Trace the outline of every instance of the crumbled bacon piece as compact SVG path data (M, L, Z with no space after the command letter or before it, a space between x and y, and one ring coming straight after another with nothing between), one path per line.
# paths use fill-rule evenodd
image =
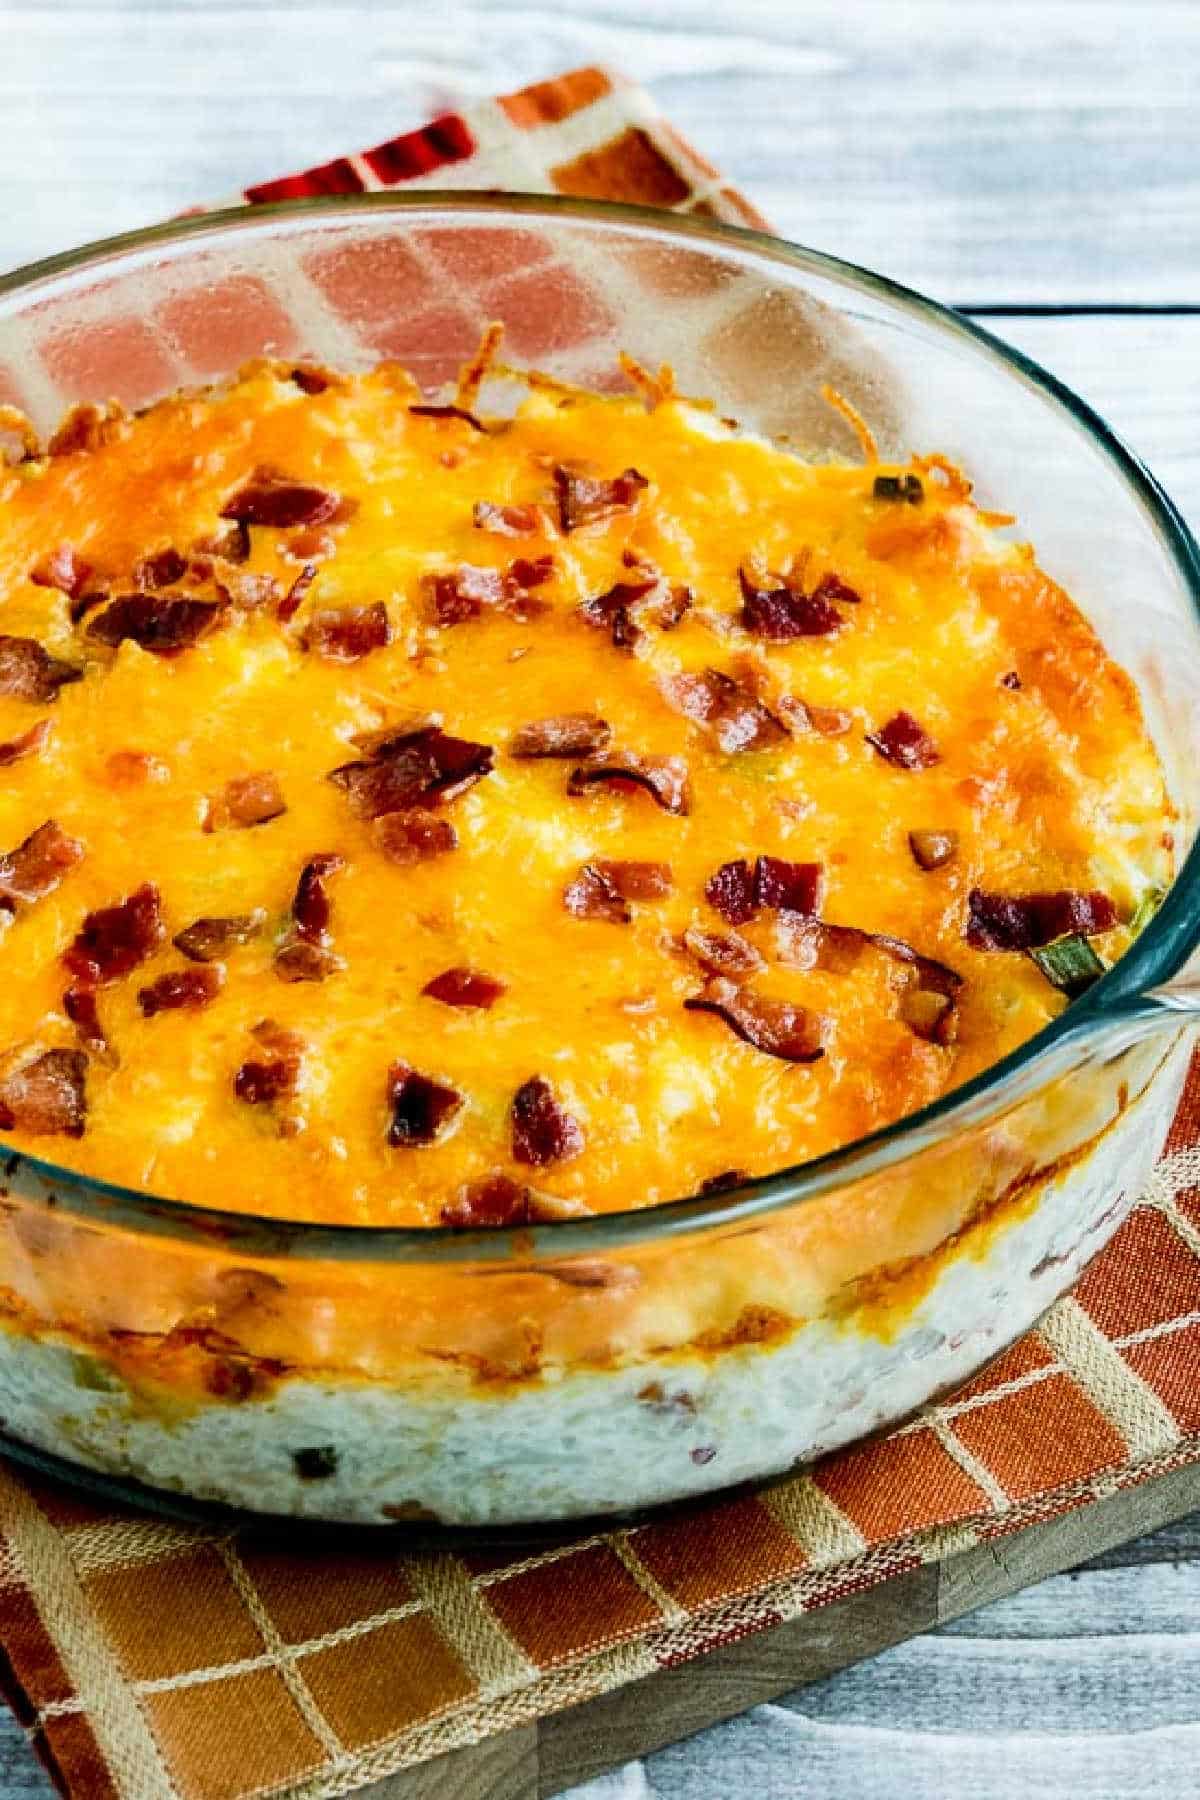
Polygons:
M173 547L168 547L156 553L142 558L134 564L132 574L134 587L140 592L148 592L172 587L184 579L189 567L187 560Z
M63 543L38 561L30 571L29 579L34 585L56 589L72 600L78 599L83 592L92 571L90 566L79 558L72 545Z
M248 1060L239 1067L234 1078L234 1091L237 1098L250 1105L273 1105L276 1101L294 1096L299 1086L305 1042L301 1035L268 1018L260 1021L251 1033L270 1055L269 1060ZM280 1135L295 1135L299 1122L285 1117L279 1121Z
M306 650L312 650L329 660L345 662L356 661L376 650L387 646L391 640L391 627L386 605L380 601L365 605L318 609L311 614L300 641Z
M294 366L290 372L290 380L307 396L315 396L327 390L334 379L333 374L320 365L312 363L302 363Z
M258 908L248 914L223 917L200 917L177 934L172 941L175 947L190 960L201 963L210 963L225 955L231 948L245 944L260 934L268 918L265 909Z
M628 924L632 918L631 909L619 892L613 881L592 864L584 864L579 873L563 891L563 904L568 912L578 918L614 923Z
M698 1191L701 1195L717 1194L732 1190L750 1179L746 1171L734 1167L713 1175L701 1182Z
M920 770L931 766L940 760L940 754L933 740L915 718L905 710L901 710L876 732L866 734L866 741L886 760L899 769Z
M454 1089L419 1073L402 1061L396 1061L389 1070L387 1084L387 1101L391 1114L387 1137L391 1147L420 1147L433 1143L462 1108L465 1098Z
M53 732L52 720L42 719L14 739L0 744L0 767L7 767L29 756L39 753Z
M507 537L519 537L537 534L540 526L540 515L537 508L531 505L496 504L482 501L474 504L473 523L476 528Z
M777 926L777 950L781 960L792 967L806 969L818 967L835 974L850 974L872 947L906 970L909 977L899 998L900 1018L920 1037L942 1046L953 1042L957 1032L957 1002L964 983L962 977L946 964L922 954L904 940L893 936L786 913Z
M291 910L297 935L307 942L320 944L326 942L332 911L332 904L325 885L327 879L344 868L346 860L336 852L312 857L301 871Z
M206 966L165 972L148 985L138 990L137 1000L143 1014L148 1018L164 1010L199 1010L211 1003L225 986L225 970L219 963Z
M88 638L115 648L126 640L133 640L145 651L164 657L172 657L194 644L217 620L222 610L221 603L169 593L126 595L114 600L92 620L87 629Z
M288 809L278 778L273 771L261 771L228 780L220 797L209 805L203 828L207 833L231 826L246 829L265 824L284 814Z
M251 552L251 543L248 526L242 521L232 520L218 531L195 541L193 552L203 557L214 557L238 566L248 560Z
M861 604L861 595L834 573L826 573L813 590L813 598L844 604Z
M662 863L635 861L602 860L582 865L578 875L564 891L563 900L567 911L578 917L617 923L629 923L632 916L628 901L659 899L671 891L672 879L670 865Z
M510 609L522 617L522 608L528 608L530 603L524 597L531 590L543 585L554 576L555 564L553 556L547 554L537 558L515 558L508 566L504 575L507 599ZM536 607L541 608L543 603L538 602Z
M768 588L756 585L744 569L738 570L743 600L741 621L747 631L770 642L787 642L802 637L828 635L840 629L846 622L832 602L832 596L818 588L809 594L794 584Z
M14 850L0 854L0 908L12 912L35 903L58 887L66 874L82 860L85 853L83 844L63 831L55 820L47 820L24 839Z
M85 1089L87 1057L82 1050L53 1049L44 1053L0 1080L0 1129L22 1131L32 1135L64 1134L76 1138L82 1136L85 1127L87 1106Z
M611 742L612 730L607 721L595 714L578 713L551 716L519 727L510 741L509 752L514 758L524 759L592 756L603 752Z
M316 577L317 565L313 562L305 562L284 596L278 600L275 609L276 618L285 623L293 617Z
M466 423L476 432L485 433L486 427L472 412L452 404L417 404L408 406L408 410L411 415L439 420L458 420Z
M670 756L648 756L629 751L612 750L591 757L570 772L567 790L573 796L583 795L592 785L614 782L620 787L632 784L646 790L663 810L676 815L687 815L690 806L687 783L687 766L681 758Z
M91 403L79 403L70 408L48 441L47 455L54 457L81 451L92 452L102 447L120 433L126 416L124 411L115 401L105 408Z
M464 966L457 966L448 969L425 984L421 992L448 1006L473 1009L490 1010L495 1003L507 990L507 984L497 978Z
M1068 890L1007 895L974 888L968 896L969 916L965 934L968 943L980 950L1022 951L1041 947L1064 935L1088 936L1109 930L1118 923L1118 912L1110 898L1100 891L1083 892Z
M708 973L732 978L749 975L765 967L764 959L755 946L735 931L723 934L708 932L691 925L684 933L684 946Z
M495 569L464 565L454 570L424 574L419 584L435 621L440 626L449 627L479 616L485 606L499 606L506 596L502 571Z
M677 585L671 587L656 613L657 624L665 631L671 631L679 625L693 604L692 590L685 586Z
M752 871L746 859L737 859L721 866L706 884L706 895L712 905L732 925L745 924L764 908L810 915L816 912L820 904L823 874L822 864L796 863L773 857L759 856Z
M536 1221L530 1190L501 1172L464 1186L455 1202L443 1206L440 1217L443 1225L461 1229L486 1227L495 1228L530 1224Z
M327 946L294 938L280 945L273 959L273 969L278 978L287 982L320 982L343 967L342 959Z
M1020 675L1016 670L1009 670L1001 678L1000 685L1011 691L1020 691L1023 685Z
M580 1154L584 1147L584 1135L578 1120L561 1106L548 1082L539 1076L524 1082L514 1096L511 1112L512 1134L512 1152L514 1160L525 1165L540 1166L570 1159Z
M346 790L352 810L361 818L374 819L386 814L452 801L489 773L493 766L493 748L445 734L439 726L425 726L382 739L374 745L370 758L342 765L330 772L329 779Z
M822 1019L802 1007L782 999L754 994L722 976L710 979L701 995L686 998L683 1004L686 1010L710 1012L720 1017L737 1035L756 1049L786 1061L811 1063L824 1055Z
M387 813L373 821L372 835L377 846L388 860L402 867L412 866L457 849L458 842L457 831L449 820L427 812L412 811L404 813Z
M958 833L953 831L917 830L908 833L908 840L912 856L919 867L925 871L932 871L942 867L954 859L958 849Z
M116 905L86 914L81 930L63 955L63 962L73 975L94 985L104 985L125 975L147 958L159 945L165 936L159 891L153 883L145 883Z
M37 640L0 634L0 695L42 704L55 700L59 687L82 679L84 671L81 667L52 657Z
M99 1019L97 998L93 988L73 984L63 995L63 1006L68 1019L75 1025L78 1036L85 1050L104 1061L115 1062L115 1053Z
M710 904L732 925L744 924L753 919L757 910L754 873L746 859L736 859L720 866L706 883L705 892Z
M767 747L785 740L789 734L787 727L745 684L718 670L710 668L700 673L684 673L663 678L659 686L667 702L676 712L711 729L721 749L728 754Z
M609 632L614 648L631 650L642 634L633 616L633 607L659 586L657 576L634 582L619 582L602 594L585 598L580 606L580 611L590 625Z
M639 493L649 486L648 480L632 467L613 479L595 479L576 473L558 464L553 472L558 502L560 527L567 534L578 528L608 520L617 512L630 509L636 503Z
M235 520L246 525L285 529L323 524L333 520L341 504L339 496L316 486L301 483L267 469L259 469L248 483L227 501L221 510L220 517Z

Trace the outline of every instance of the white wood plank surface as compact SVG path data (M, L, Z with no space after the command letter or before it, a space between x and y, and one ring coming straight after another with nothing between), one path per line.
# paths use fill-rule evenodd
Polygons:
M0 0L0 268L169 213L193 201L388 136L436 109L586 61L609 60L648 81L665 110L790 234L958 302L1200 304L1200 5L1184 0L826 0L574 0L416 4L185 0ZM1012 1800L1076 1792L1090 1800L1175 1800L1200 1789L1200 1515L804 1690L575 1791L572 1800L927 1800ZM1155 470L1195 525L1200 525L1200 317L1022 317L988 322L1086 395ZM13 1721L0 1712L0 1800L50 1792Z

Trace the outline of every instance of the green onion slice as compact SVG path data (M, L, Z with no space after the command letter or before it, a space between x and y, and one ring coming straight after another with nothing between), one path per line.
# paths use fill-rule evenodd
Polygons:
M1049 983L1071 999L1080 998L1106 971L1108 967L1085 937L1073 934L1061 937L1044 946L1031 949L1029 954Z
M1160 907L1165 897L1165 889L1153 885L1144 892L1129 923L1129 931L1134 938L1145 928Z

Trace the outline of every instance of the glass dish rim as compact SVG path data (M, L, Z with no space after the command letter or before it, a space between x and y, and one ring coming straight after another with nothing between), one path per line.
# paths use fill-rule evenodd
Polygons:
M478 1229L333 1224L235 1211L154 1196L18 1151L2 1161L6 1181L26 1166L46 1191L42 1203L100 1225L254 1256L386 1263L530 1261L609 1252L757 1220L882 1172L954 1136L961 1127L1001 1113L1032 1089L1032 1072L1068 1066L1104 1028L1159 1012L1144 990L1169 980L1200 942L1200 840L1197 836L1155 917L1103 979L1018 1049L914 1113L816 1158L720 1192L533 1226ZM119 261L146 249L207 236L231 236L299 216L335 218L377 213L570 218L602 227L636 226L672 241L747 248L793 277L808 274L859 290L965 344L1057 411L1106 458L1153 529L1200 618L1200 548L1175 505L1140 458L1090 405L1040 365L966 316L884 275L769 233L643 206L554 195L495 194L433 188L241 205L172 220L94 241L0 274L0 301L53 278Z

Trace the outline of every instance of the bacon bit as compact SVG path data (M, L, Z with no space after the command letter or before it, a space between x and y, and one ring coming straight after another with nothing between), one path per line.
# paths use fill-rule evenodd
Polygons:
M432 1144L463 1106L465 1098L455 1090L417 1072L404 1062L398 1060L389 1070L387 1081L387 1103L392 1112L386 1140L393 1147L419 1147Z
M235 519L219 531L197 540L192 550L202 556L214 557L234 565L240 565L248 561L251 551L251 543L248 525Z
M878 461L878 449L873 435L859 411L847 398L829 384L822 384L821 398L845 420L857 438L864 462L869 465Z
M752 871L746 859L738 859L722 865L707 882L705 892L710 903L732 925L745 924L764 908L812 916L820 906L823 878L823 865L815 863L796 863L769 856L759 856Z
M454 850L458 844L458 836L452 822L429 812L408 812L404 813L387 813L372 822L372 835L377 846L387 859L399 866L408 867Z
M483 501L475 502L473 513L473 523L475 528L506 537L519 537L537 534L541 530L542 520L539 509L532 505L499 504Z
M567 534L579 528L606 521L619 511L627 510L637 503L638 494L649 486L647 479L631 466L613 479L595 479L573 472L560 464L554 467L553 477L557 493L560 528Z
M366 605L318 609L311 614L299 641L306 650L313 650L328 660L347 662L356 661L390 643L392 633L386 605L381 601Z
M144 650L163 657L172 657L194 644L217 620L222 610L221 603L166 593L160 595L140 594L123 596L112 601L88 626L87 638L116 648L124 640L133 640Z
M91 566L81 560L71 544L62 544L42 558L30 571L29 579L35 586L56 589L74 601L81 595L92 572Z
M63 994L63 1006L67 1017L75 1025L78 1036L85 1050L113 1066L117 1063L116 1053L105 1033L99 1017L95 991L89 987L73 985Z
M189 563L175 548L168 547L152 555L139 559L133 566L132 577L135 588L141 593L172 587L182 581L188 572Z
M409 406L407 410L411 415L438 420L458 420L466 423L476 432L485 433L486 429L480 420L469 410L452 404L417 404Z
M463 966L455 966L435 977L422 988L421 992L448 1006L454 1007L489 1010L507 990L507 984L496 978Z
M326 946L292 938L279 946L273 959L273 969L278 978L290 983L323 981L330 975L339 971L344 965L341 958Z
M56 889L69 871L82 861L86 850L80 841L67 835L53 819L45 821L12 851L0 854L0 908L12 913L31 905Z
M909 770L920 770L931 766L940 760L940 753L935 743L913 716L902 710L876 732L866 734L866 741L887 761L897 768Z
M670 865L663 862L631 860L597 860L592 866L605 878L611 881L622 898L628 900L646 901L664 897L672 891L672 871Z
M706 1178L700 1185L698 1191L699 1195L709 1195L722 1193L736 1188L751 1179L748 1172L737 1168L732 1168Z
M71 973L82 981L94 985L105 985L131 972L159 946L165 936L159 891L153 883L145 883L116 905L86 914L81 930L63 955L62 960Z
M831 634L844 626L845 620L828 597L817 590L810 594L797 586L766 588L755 585L745 569L740 568L739 578L743 599L741 622L747 631L770 642L787 642L798 638Z
M317 364L308 363L294 365L290 372L290 380L307 396L315 396L327 390L335 379L332 372Z
M544 584L554 573L554 559L548 556L534 560L517 559L504 571L464 564L456 570L428 573L421 577L420 588L435 621L440 626L449 627L479 616L487 607L510 611L518 618L525 619L544 609L542 603L529 601L528 591Z
M1020 691L1023 685L1020 675L1017 671L1012 670L1005 673L1001 678L1000 685L1011 691Z
M71 407L49 440L46 454L52 458L80 451L92 452L102 447L119 435L127 417L123 407L113 400L104 408L88 402Z
M588 623L597 628L610 631L612 644L618 648L631 650L642 634L632 615L632 607L659 586L657 576L643 581L631 583L619 582L603 594L584 599L579 609Z
M790 1062L813 1062L824 1055L822 1040L823 1020L806 1009L784 1000L754 994L721 977L711 978L701 994L683 1000L685 1010L710 1012L718 1016L744 1041L765 1053Z
M724 934L710 933L691 925L684 933L684 946L708 973L732 978L756 972L765 966L765 960L753 944L736 932Z
M37 640L0 634L0 696L16 698L43 705L55 700L59 687L82 679L83 668L52 657Z
M461 1188L456 1201L443 1207L440 1216L442 1225L457 1229L496 1228L529 1225L587 1214L588 1210L582 1203L536 1192L502 1173L498 1172ZM555 1275L569 1284L590 1287L615 1285L609 1280L589 1279L572 1282L568 1268L582 1269L583 1265L565 1265L560 1268L544 1268L542 1272Z
M137 1000L143 1015L150 1017L164 1010L200 1010L214 1001L225 985L225 970L219 963L204 967L168 971L138 991Z
M44 1053L0 1081L0 1130L18 1129L31 1135L62 1134L77 1138L83 1135L87 1108L85 1086L88 1059L82 1050L55 1049Z
M213 576L218 591L227 602L242 611L255 611L266 605L279 602L282 591L280 583L274 575L234 570L230 570Z
M555 571L554 557L547 554L535 559L517 558L512 561L505 572L505 583L510 605L520 618L521 594L544 584L551 579ZM511 591L515 588L521 592L516 594Z
M241 1065L234 1077L234 1091L237 1098L250 1105L273 1105L276 1101L293 1097L299 1086L305 1042L301 1035L268 1018L261 1021L252 1029L252 1035L271 1055L270 1060L249 1060ZM279 1135L287 1137L295 1136L301 1128L300 1119L285 1115L279 1119Z
M316 577L317 565L313 562L306 562L297 575L286 593L276 604L275 615L279 621L285 623L293 617Z
M324 944L327 940L332 907L325 885L327 879L345 867L345 859L335 852L312 857L305 865L300 875L291 910L298 937L309 943Z
M383 815L447 802L459 796L493 770L493 748L445 734L439 726L426 726L379 740L369 759L344 764L330 772L329 779L346 790L352 810L360 817L372 820Z
M248 483L227 501L219 515L246 525L284 529L329 523L339 511L340 497L322 488L297 482L272 470L259 468Z
M890 502L901 502L916 506L921 505L924 499L924 487L919 477L911 473L898 474L878 474L874 479L872 493L874 498Z
M1083 892L1064 890L1010 896L974 888L968 896L969 916L965 934L968 943L978 950L1023 951L1041 947L1064 935L1088 936L1109 930L1118 923L1118 913L1111 899L1100 891Z
M957 832L926 830L909 832L908 839L911 853L918 866L924 871L932 871L944 866L955 858L958 852L959 838Z
M693 593L687 586L674 586L669 589L667 597L657 611L656 620L662 630L667 631L675 629L693 605Z
M229 780L218 800L210 801L202 829L207 833L231 826L246 829L262 825L284 814L288 810L278 778L273 771L262 771Z
M736 859L720 866L706 883L705 892L710 904L732 925L745 924L755 917L757 909L754 873L746 859Z
M620 788L626 784L639 786L649 793L663 810L678 816L686 815L690 808L687 785L687 765L681 758L668 756L645 756L629 751L612 750L589 758L572 770L568 780L567 793L576 797L585 793L592 785L613 782Z
M567 758L598 755L609 747L613 730L607 721L595 714L578 713L552 716L520 726L510 741L509 754L518 759Z
M531 1166L541 1166L574 1158L584 1149L584 1135L577 1119L560 1105L549 1082L539 1076L524 1082L515 1095L511 1107L513 1159L519 1163Z
M177 934L172 941L175 947L190 960L200 963L214 962L234 947L242 945L259 936L267 920L266 909L258 908L247 914L224 917L200 917Z
M53 726L51 719L42 719L16 738L0 745L0 767L6 767L40 752L52 734Z
M106 759L104 767L106 779L111 786L118 788L134 788L143 786L151 782L164 782L170 779L170 770L166 764L149 752L126 749L112 752Z
M660 690L669 705L683 716L711 728L721 749L728 754L760 749L785 741L789 734L787 727L757 698L747 685L718 670L710 668L700 673L687 673L664 677L660 682Z
M563 905L570 914L578 918L613 923L628 924L632 918L632 911L621 895L614 882L594 865L584 864L576 878L563 890Z
M757 907L813 915L818 911L822 894L823 872L822 865L814 863L795 863L771 856L758 856L755 870L755 898Z

